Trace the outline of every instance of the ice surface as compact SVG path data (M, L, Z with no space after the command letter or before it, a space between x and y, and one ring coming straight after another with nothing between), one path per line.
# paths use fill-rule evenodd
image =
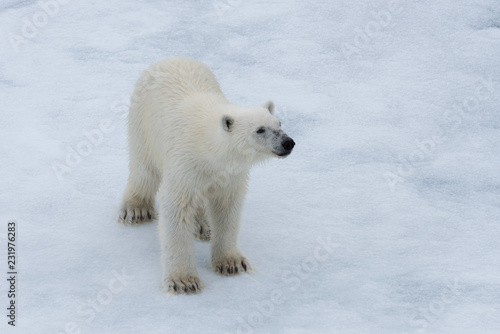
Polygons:
M9 327L4 314L0 327L14 333L482 333L500 333L500 4L497 0L269 1L220 0L208 1L40 1L3 0L0 6L0 141L0 181L1 263L6 262L5 228L10 218L18 221L18 328ZM236 104L257 105L273 98L284 128L298 143L291 157L254 168L244 211L240 239L241 248L259 272L232 278L218 276L209 270L208 245L196 243L197 270L207 287L200 295L167 297L160 292L160 256L155 224L125 228L114 223L127 176L126 104L139 73L151 63L170 56L186 56L201 60L213 69L227 97ZM54 162L64 166L72 149L87 153L60 176L53 170ZM86 133L106 128L103 138L88 146ZM3 281L1 304L5 314L7 284Z

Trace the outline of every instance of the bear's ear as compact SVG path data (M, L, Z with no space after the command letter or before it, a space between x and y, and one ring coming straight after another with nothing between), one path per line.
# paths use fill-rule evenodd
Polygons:
M273 102L274 101L268 100L270 101L265 102L263 106L264 108L268 109L271 114L274 115L275 106Z
M222 126L225 131L230 132L232 129L234 123L234 119L231 116L225 115L222 118Z

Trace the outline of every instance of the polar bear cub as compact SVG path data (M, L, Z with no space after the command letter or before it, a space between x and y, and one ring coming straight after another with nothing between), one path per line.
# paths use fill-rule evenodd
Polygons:
M241 212L251 166L270 157L285 157L291 153L295 143L281 128L280 122L274 115L274 104L270 100L260 107L243 107L231 104L225 98L214 75L204 64L191 59L175 58L158 62L142 73L135 87L129 112L128 139L130 151L129 176L119 217L120 222L127 224L138 224L156 219L155 198L159 189L159 234L162 254L163 278L163 289L171 293L194 293L202 288L195 264L193 239L211 240L211 267L215 272L225 275L234 275L252 270L250 264L240 251L237 241Z

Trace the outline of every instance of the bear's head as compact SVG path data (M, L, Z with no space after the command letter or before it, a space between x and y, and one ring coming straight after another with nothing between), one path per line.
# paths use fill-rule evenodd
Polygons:
M233 144L233 148L241 155L243 159L250 163L254 163L272 157L284 158L290 154L295 144L294 140L285 133L281 128L281 122L274 115L274 102L268 101L263 106L255 108L236 107L232 106L230 112L223 114L221 118L221 126L226 135Z

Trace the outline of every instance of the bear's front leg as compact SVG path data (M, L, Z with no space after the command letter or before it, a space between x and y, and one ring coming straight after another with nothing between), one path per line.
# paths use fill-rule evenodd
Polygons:
M162 256L163 276L163 291L175 294L196 293L202 289L202 285L195 266L193 233L196 210L192 200L185 197L179 198L172 197L166 190L161 192L161 201L159 225L159 232Z
M211 199L210 204L211 215L213 220L211 248L211 267L217 273L224 275L235 275L244 272L251 272L250 262L241 254L237 242L243 198L244 194L226 193L225 194Z

